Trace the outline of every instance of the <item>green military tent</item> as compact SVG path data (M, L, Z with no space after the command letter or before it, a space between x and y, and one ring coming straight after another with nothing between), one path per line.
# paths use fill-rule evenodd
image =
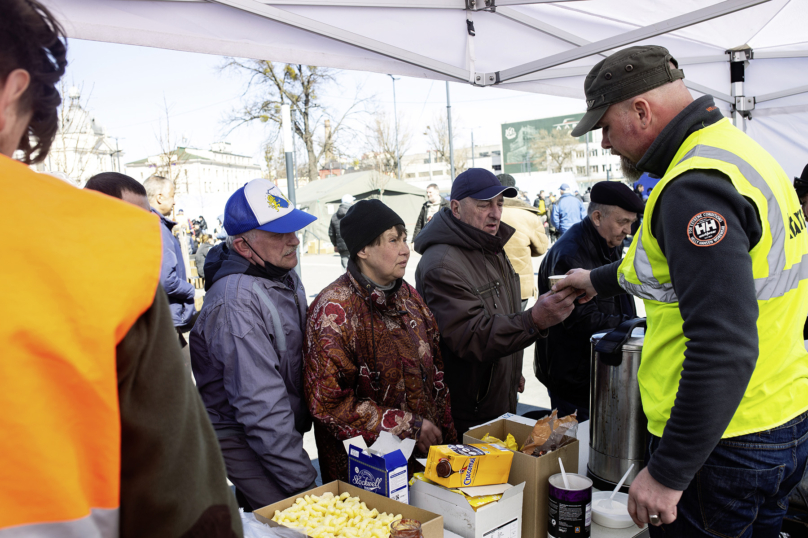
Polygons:
M328 244L328 228L332 217L345 194L350 194L358 200L373 198L381 200L403 218L410 237L422 205L426 199L424 189L415 187L407 183L372 170L345 174L341 176L334 176L312 182L295 190L298 207L318 217L316 221L305 229L304 242L318 239Z

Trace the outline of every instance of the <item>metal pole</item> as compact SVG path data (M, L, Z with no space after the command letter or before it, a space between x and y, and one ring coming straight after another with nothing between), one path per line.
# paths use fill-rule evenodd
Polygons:
M446 83L447 109L448 127L449 148L450 156L450 167L451 181L453 182L455 178L455 172L454 159L453 144L452 123L449 82L447 80Z
M396 159L397 163L398 179L400 180L402 179L400 154L399 145L398 128L397 107L396 103L395 82L397 79L391 75L389 75L393 82L394 111L395 136L396 138Z
M117 137L115 138L116 142L116 153L118 173L122 173L122 171L120 161L120 152L118 144L118 139Z
M292 135L292 131L290 105L285 104L281 106L282 125L287 179L287 198L292 206L296 208L295 183L295 175L293 158L294 146ZM301 266L302 262L300 245L298 245L298 263L295 267L296 274L301 277Z
M586 175L587 179L589 179L591 175L590 170L590 162L589 141L590 135L588 131L585 136L586 136Z
M472 163L472 167L476 167L475 164L475 149L473 131L472 129L471 134L471 143Z

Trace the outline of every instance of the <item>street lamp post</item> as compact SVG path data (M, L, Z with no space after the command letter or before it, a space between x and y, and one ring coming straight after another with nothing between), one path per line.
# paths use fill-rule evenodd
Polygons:
M394 109L395 138L396 146L396 159L397 165L398 179L401 180L402 179L401 168L401 164L399 148L398 125L397 109L395 87L395 80L400 80L389 74L387 75L392 79L393 85Z
M472 167L476 167L475 162L475 152L474 137L474 133L472 128L471 133L471 149L472 163Z
M448 131L449 144L450 160L450 167L451 181L453 182L455 178L455 173L454 158L453 145L452 122L451 111L449 82L447 80L446 83L447 109Z
M284 103L281 107L281 115L287 179L287 197L292 207L296 208L295 181L295 173L293 159L294 148L292 134L291 116L290 105ZM294 269L300 277L302 260L301 255L301 248L298 244L298 262Z

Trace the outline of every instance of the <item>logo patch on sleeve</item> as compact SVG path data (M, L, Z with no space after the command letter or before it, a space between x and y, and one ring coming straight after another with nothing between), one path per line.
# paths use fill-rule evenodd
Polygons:
M710 211L705 211L697 214L689 221L687 230L688 238L692 244L701 247L708 247L718 244L727 235L727 226L726 221L723 216L718 213Z

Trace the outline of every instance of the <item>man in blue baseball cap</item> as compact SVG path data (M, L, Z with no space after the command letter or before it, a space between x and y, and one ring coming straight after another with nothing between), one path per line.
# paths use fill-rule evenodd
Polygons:
M296 232L314 221L316 217L294 208L274 183L265 179L255 179L236 191L226 203L223 225L227 233L226 242L210 249L205 265L207 292L204 305L190 337L192 367L199 391L219 440L229 479L236 485L238 503L248 511L272 504L313 486L317 474L304 448L302 437L312 424L303 395L302 350L307 304L303 285L293 269L298 264Z
M523 350L541 337L546 337L548 328L566 318L573 309L574 292L542 295L531 309L522 312L520 280L503 249L516 230L501 221L503 198L517 196L516 188L503 186L493 173L485 169L473 168L458 175L452 186L450 207L441 209L415 240L415 250L422 256L416 271L416 287L435 317L440 330L446 382L452 396L452 416L459 436L472 427L509 412L516 413L517 392L523 391L522 360Z

